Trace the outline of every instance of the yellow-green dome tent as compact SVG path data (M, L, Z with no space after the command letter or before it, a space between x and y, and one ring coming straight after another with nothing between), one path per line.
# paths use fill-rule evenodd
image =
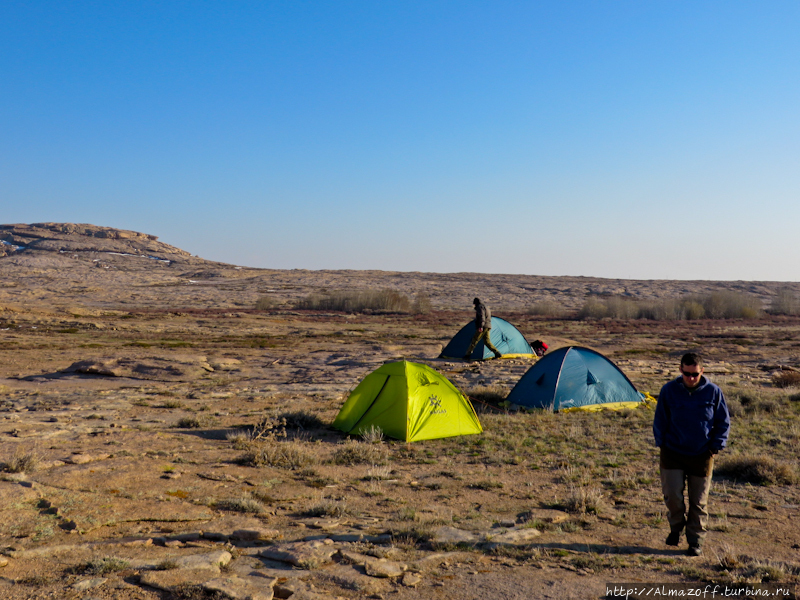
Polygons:
M379 427L386 436L407 441L413 441L482 433L482 428L471 403L447 378L426 365L405 361L386 363L365 377L349 396L333 423L334 427L351 434L360 434L374 426Z

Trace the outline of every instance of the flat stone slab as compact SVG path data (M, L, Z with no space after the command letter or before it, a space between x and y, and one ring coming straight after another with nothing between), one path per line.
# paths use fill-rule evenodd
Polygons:
M94 578L80 581L76 583L71 586L73 590L80 591L84 591L98 587L102 586L107 580L106 578Z
M402 576L407 569L407 565L381 558L374 558L366 562L364 566L366 574L373 577L384 578L396 578Z
M16 482L8 482L4 481L0 483L0 511L23 508L25 503L34 502L40 497L40 493L31 486Z
M219 569L200 568L196 569L178 568L179 569L161 570L153 570L141 572L139 583L167 591L172 591L180 586L189 585L201 585L212 579L219 577L220 572Z
M483 537L479 534L447 526L438 528L434 535L433 542L439 544L456 544L475 545L483 541Z
M273 586L278 580L273 578L257 577L242 577L234 576L232 577L217 578L205 582L202 587L207 591L212 592L217 592L228 598L235 600L272 600L274 596Z
M291 542L277 545L266 548L259 553L262 557L289 563L304 569L311 570L330 562L332 557L337 551L332 540L325 539L302 542Z
M61 371L65 373L75 373L163 381L192 381L214 371L205 356L181 356L175 355L168 358L156 357L149 357L145 359L134 359L126 357L113 357L98 359L89 359L76 362Z
M329 579L344 589L353 590L357 592L361 595L372 595L387 592L390 586L386 579L378 579L367 575L361 572L351 565L339 565L331 569L326 570L324 574L325 579Z
M63 461L68 464L80 465L107 459L111 456L107 453L92 454L88 453L79 452L73 454Z
M59 516L74 523L74 529L81 531L90 531L97 528L124 522L149 521L179 522L209 520L213 515L212 511L206 507L177 500L167 502L154 500L134 500L74 490L66 490L39 485L40 492L58 511Z
M224 550L219 550L203 554L191 555L180 557L174 560L175 563L179 569L215 569L218 571L221 566L225 566L232 560L232 555L228 552Z
M385 578L396 578L402 576L404 572L408 570L408 566L404 564L383 558L379 558L349 551L341 550L340 553L341 557L351 564L358 565L364 568L366 574L372 577Z
M541 532L534 528L521 528L519 529L514 529L497 534L491 534L487 535L487 543L494 546L505 545L515 546L520 545L525 545L535 538L541 535Z
M534 508L529 511L527 515L527 521L539 521L546 523L556 524L568 521L570 517L568 513L554 509Z

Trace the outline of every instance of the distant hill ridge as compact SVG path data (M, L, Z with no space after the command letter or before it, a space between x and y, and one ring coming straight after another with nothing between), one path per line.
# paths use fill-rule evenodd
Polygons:
M254 307L259 299L265 296L277 306L290 307L312 294L389 289L413 298L420 294L429 297L434 308L460 310L468 318L475 295L488 302L497 317L508 311L530 311L537 315L553 311L578 311L590 298L652 301L729 291L755 296L766 309L781 289L789 289L800 296L800 282L638 280L575 276L551 276L493 273L444 273L367 270L319 270L252 268L207 260L159 241L156 236L128 230L85 224L43 222L30 224L0 224L0 309L4 303L72 304L111 307L164 307L169 306L231 308ZM538 268L547 258L531 256L531 268Z
M192 256L182 249L158 241L156 236L133 231L85 224L63 223L34 223L32 224L10 224L0 225L0 256L5 256L29 249L53 252L108 252L126 254L162 256L166 259Z

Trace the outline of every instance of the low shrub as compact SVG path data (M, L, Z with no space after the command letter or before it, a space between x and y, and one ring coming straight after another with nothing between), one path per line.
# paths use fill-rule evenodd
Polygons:
M426 314L430 313L433 309L432 304L430 298L427 294L422 293L418 293L415 298L413 303L411 307L411 313L419 315L420 314Z
M800 386L800 372L792 370L782 370L775 373L772 378L772 383L775 387L782 388L795 387Z
M560 507L567 512L579 514L599 514L603 504L603 496L602 491L596 488L582 487L577 488L573 488Z
M384 312L407 313L411 312L413 304L407 296L397 291L386 289L382 290L365 290L329 293L324 295L313 294L298 302L295 307L299 309L341 311L351 313L356 313L378 311Z
M552 300L538 301L528 307L527 311L530 315L554 318L559 318L565 316L567 312L565 308L560 304Z
M255 305L255 309L264 311L273 309L277 305L274 299L270 297L266 296L262 296L257 299Z
M796 294L794 290L788 287L783 287L778 290L770 305L769 313L779 315L800 315L800 297Z
M779 462L771 457L767 456L743 456L735 458L730 458L721 462L715 469L715 474L730 478L742 483L749 483L755 485L783 484L790 485L797 482L798 478L795 469L791 465Z
M203 420L193 416L189 417L184 417L180 419L176 422L174 426L175 428L194 429L201 428L205 426Z
M582 320L610 318L624 320L642 319L655 320L693 320L705 318L713 319L734 318L756 318L762 313L760 300L756 297L748 294L732 291L720 291L701 296L688 296L658 301L638 301L617 296L603 298L589 297L577 314L577 318Z

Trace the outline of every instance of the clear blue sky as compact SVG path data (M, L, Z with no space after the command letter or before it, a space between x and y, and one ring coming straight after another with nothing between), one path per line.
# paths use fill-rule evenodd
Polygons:
M0 223L51 221L83 222L147 232L204 258L260 268L367 269L685 279L800 280L800 3L793 1L391 1L71 1L3 0L0 4Z

